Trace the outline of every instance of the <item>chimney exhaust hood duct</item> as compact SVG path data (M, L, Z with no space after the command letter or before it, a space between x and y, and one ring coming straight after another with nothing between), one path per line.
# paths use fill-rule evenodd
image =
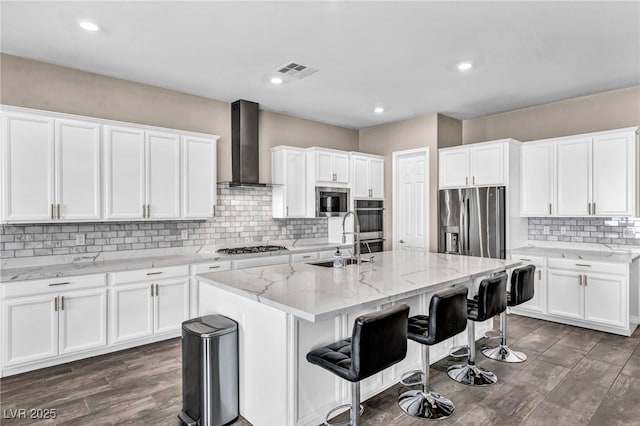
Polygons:
M267 186L258 182L259 178L259 150L258 139L259 104L245 100L237 100L231 104L232 140L232 180L228 186Z

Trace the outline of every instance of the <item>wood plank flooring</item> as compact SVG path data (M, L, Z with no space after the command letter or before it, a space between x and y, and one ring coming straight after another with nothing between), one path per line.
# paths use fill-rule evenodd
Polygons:
M446 368L458 361L446 358L432 366L432 388L454 401L457 410L453 416L439 423L461 425L640 425L640 329L628 338L509 314L508 320L510 347L527 353L528 359L524 364L504 364L489 360L478 354L478 364L496 373L500 379L497 384L484 388L473 388L455 383L446 376ZM180 338L10 377L0 380L0 424L7 425L48 424L81 425L180 425L176 416L181 407L181 357ZM396 385L364 403L363 425L392 426L413 426L429 424L429 422L407 416L396 405L397 396L406 388ZM58 417L53 420L7 419L9 411L17 408L56 408ZM245 426L250 424L241 418L234 425Z

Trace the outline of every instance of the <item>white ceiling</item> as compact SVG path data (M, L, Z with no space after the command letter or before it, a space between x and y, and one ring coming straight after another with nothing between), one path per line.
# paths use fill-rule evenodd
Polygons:
M260 108L353 128L361 128L435 112L466 119L640 84L640 2L306 2L32 2L1 1L1 48L2 52L225 101L243 98L261 103ZM273 71L290 60L320 70L307 78L273 86L268 81ZM99 33L89 33L77 27L80 19L91 19L103 28ZM456 70L457 62L470 59L476 66L466 73ZM374 106L385 106L384 114L373 114Z

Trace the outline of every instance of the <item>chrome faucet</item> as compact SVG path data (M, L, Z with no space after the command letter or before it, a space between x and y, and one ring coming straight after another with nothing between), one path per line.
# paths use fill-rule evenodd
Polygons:
M361 263L360 238L360 227L359 218L356 212L350 209L343 218L342 227L342 242L346 244L346 235L350 234L354 235L354 244L353 251L355 255L357 260L357 264L360 265ZM349 215L354 215L354 232L345 232L345 224L346 220Z

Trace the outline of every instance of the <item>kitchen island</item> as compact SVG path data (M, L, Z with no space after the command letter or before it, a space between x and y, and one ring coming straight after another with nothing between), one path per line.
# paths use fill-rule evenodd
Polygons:
M398 303L407 303L411 308L411 315L426 313L431 296L439 290L456 286L474 287L482 277L518 266L521 262L401 250L376 253L374 263L367 262L338 269L309 264L295 264L260 267L197 275L200 315L213 313L225 315L239 322L240 368L240 408L242 416L255 425L295 425L320 424L330 408L348 401L348 383L306 362L305 355L311 348L350 336L355 317ZM397 383L403 372L420 367L420 347L410 341L407 356L404 361L362 382L361 391L364 400ZM432 362L444 357L452 346L466 343L466 332L431 348ZM479 336L491 325L476 327Z

